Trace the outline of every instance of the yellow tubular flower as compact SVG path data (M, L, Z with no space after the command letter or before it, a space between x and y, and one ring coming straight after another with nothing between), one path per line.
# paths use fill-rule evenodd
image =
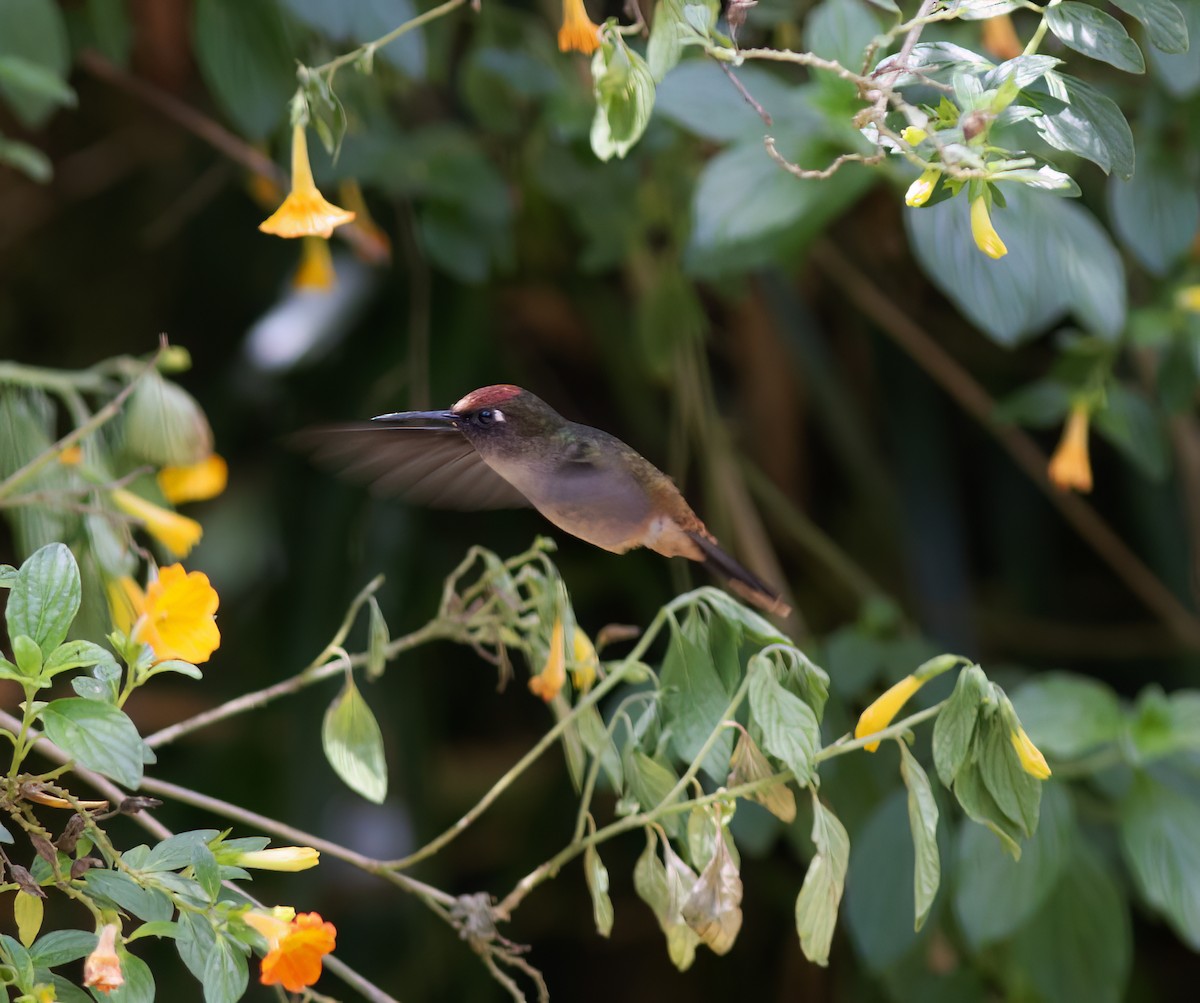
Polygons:
M1060 442L1049 462L1047 473L1051 481L1061 490L1075 490L1085 494L1092 490L1093 482L1088 449L1089 408L1082 404L1076 404L1071 408Z
M855 729L855 738L861 738L878 732L888 727L902 707L926 681L914 675L909 675L891 687L863 711ZM873 741L863 746L867 752L875 752L878 748L881 742Z
M168 466L161 469L157 476L158 485L165 498L174 505L195 501L208 500L222 493L227 486L228 470L226 461L215 452L197 463L184 466Z
M203 529L198 522L157 505L125 489L116 489L111 492L111 497L116 507L143 525L151 535L176 556L185 557L202 537Z
M354 213L329 203L315 186L308 156L305 128L297 124L293 130L292 161L292 188L282 204L269 218L259 225L260 231L287 238L310 236L329 238L335 228L355 219Z
M222 862L244 868L291 872L305 870L318 865L320 853L312 847L292 846L263 849L256 851L244 851Z
M203 572L186 572L181 565L175 564L161 569L157 578L147 587L139 617L132 633L134 639L150 645L159 661L177 659L196 664L207 661L220 644L220 634L214 620L220 599Z
M328 241L316 236L305 236L302 241L301 252L301 260L292 278L292 288L303 290L330 291L336 284L336 274Z
M941 172L935 168L929 168L923 174L910 185L905 197L905 204L911 207L921 207L929 200L937 184Z
M529 690L548 704L561 690L566 680L564 628L560 617L556 617L552 630L547 660L541 672L528 680Z
M1042 753L1031 740L1023 728L1019 727L1010 734L1011 741L1020 761L1022 768L1029 774L1040 780L1047 780L1051 775L1051 771Z
M84 961L84 985L101 993L106 994L122 986L125 981L121 969L120 960L116 952L115 943L118 927L114 924L106 924L100 931L97 945Z
M991 221L987 199L985 196L979 196L972 201L970 211L972 233L976 244L981 251L993 259L998 259L1003 257L1008 253L1005 245L996 231Z
M590 639L582 629L576 626L573 636L573 651L572 682L576 690L580 693L586 693L595 682L599 664L597 653Z
M563 22L558 34L558 44L560 51L566 52L573 50L590 56L599 46L599 26L591 21L582 0L563 0Z
M921 143L928 135L925 129L911 125L904 128L901 132L901 138L911 146L915 147Z

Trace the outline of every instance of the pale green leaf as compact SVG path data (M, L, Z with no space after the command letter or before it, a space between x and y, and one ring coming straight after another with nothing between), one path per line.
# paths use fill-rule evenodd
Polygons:
M352 677L348 676L344 687L326 711L322 731L322 742L327 760L341 779L352 789L370 801L381 804L387 795L387 770L381 730L372 712L356 686Z
M935 900L940 883L941 866L937 839L938 809L929 780L925 772L904 741L898 741L901 752L901 771L908 793L908 816L913 840L915 860L914 879L914 930L921 930Z
M107 703L74 697L52 701L39 713L48 737L81 765L99 772L134 790L140 784L149 749L142 740L133 722L119 709Z
M46 656L63 641L80 605L81 597L81 581L78 566L69 548L60 543L53 543L40 548L21 565L17 580L11 589L5 613L9 636L29 635L38 645Z
M821 803L814 790L812 794L814 821L811 836L817 852L811 861L795 906L795 922L803 953L807 959L823 967L827 964L849 861L849 837L844 827L832 812Z

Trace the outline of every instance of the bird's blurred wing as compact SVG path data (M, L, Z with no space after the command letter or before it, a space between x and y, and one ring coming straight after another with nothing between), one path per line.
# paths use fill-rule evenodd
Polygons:
M377 495L399 497L409 502L430 507L465 510L529 507L529 500L484 461L467 439L454 428L439 429L390 426L381 422L316 427L297 434L291 441L298 449L309 454L318 465L365 484Z

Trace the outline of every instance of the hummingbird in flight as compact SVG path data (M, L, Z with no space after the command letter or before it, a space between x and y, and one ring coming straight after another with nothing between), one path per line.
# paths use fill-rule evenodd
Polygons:
M643 546L667 557L682 557L704 564L725 580L731 591L765 611L785 616L791 611L779 594L723 551L670 478L615 435L566 419L532 393L514 385L500 384L473 390L447 410L399 412L381 415L367 422L317 428L300 437L316 461L371 484L373 491L431 507L474 510L532 506L559 529L603 549L618 554Z

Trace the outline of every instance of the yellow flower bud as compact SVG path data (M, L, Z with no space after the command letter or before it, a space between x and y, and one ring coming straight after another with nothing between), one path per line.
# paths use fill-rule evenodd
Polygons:
M1194 284L1181 288L1176 295L1176 303L1179 308L1191 312L1200 313L1200 284Z
M1031 775L1040 780L1048 779L1051 775L1051 771L1042 753L1032 741L1023 728L1018 726L1016 730L1011 732L1010 739L1017 754L1023 769Z
M925 129L911 125L904 128L900 134L902 139L911 146L916 147L929 135Z
M595 682L599 666L599 660L595 649L588 635L576 625L573 635L573 662L571 671L573 684L576 690L581 693L586 693Z
M226 859L222 858L223 863L244 868L291 872L305 870L317 866L320 854L315 848L300 846L288 846L241 852Z
M906 205L913 207L920 207L926 204L934 191L941 173L937 168L929 168L924 172L912 183L907 191L905 199Z
M1009 252L991 222L987 198L980 195L972 201L970 211L972 233L977 247L984 253L994 259L1002 258Z

